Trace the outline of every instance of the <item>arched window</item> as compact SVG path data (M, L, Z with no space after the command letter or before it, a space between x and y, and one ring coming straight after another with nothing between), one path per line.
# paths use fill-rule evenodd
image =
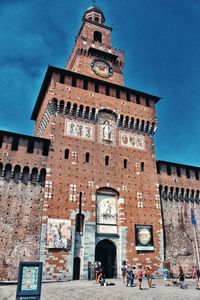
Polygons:
M14 168L14 172L13 176L14 182L18 183L20 178L20 173L21 169L19 165L16 165Z
M65 151L64 158L67 159L69 158L69 149L65 149Z
M95 31L94 34L94 41L96 41L100 43L102 43L102 33L98 31Z
M85 155L85 162L88 163L90 158L90 153L88 151Z
M81 236L82 235L83 235L84 224L84 220L85 218L84 214L80 213L79 212L76 216L76 232L79 232Z
M105 159L105 165L108 166L109 164L109 156L106 156Z
M10 180L12 167L11 164L7 164L5 167L5 180L8 181Z
M44 187L45 185L46 171L44 168L42 170L41 168L39 179L39 184Z
M27 166L25 166L23 170L22 181L25 185L26 184L28 183L28 178L29 180L28 176L29 178L29 167Z
M60 103L60 113L62 114L63 113L64 105L65 104L63 100L61 100Z
M127 159L124 159L124 169L128 168L127 167L128 162Z
M95 17L95 21L98 22L99 22L99 18L97 17Z
M31 184L35 185L37 183L37 179L38 169L37 168L33 168L31 174Z
M141 162L141 171L144 171L144 162Z

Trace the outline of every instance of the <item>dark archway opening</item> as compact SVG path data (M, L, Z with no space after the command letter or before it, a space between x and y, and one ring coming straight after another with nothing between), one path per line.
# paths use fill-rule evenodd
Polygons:
M109 241L111 240L104 239L97 244L95 250L95 261L99 261L101 262L101 266L103 270L103 272L106 278L113 278L115 273L116 273L116 248L113 242Z
M79 280L80 278L80 261L81 263L80 257L75 257L74 260L73 276L73 280Z

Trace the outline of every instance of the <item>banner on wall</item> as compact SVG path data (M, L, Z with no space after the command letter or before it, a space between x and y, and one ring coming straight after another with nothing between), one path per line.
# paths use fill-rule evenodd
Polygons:
M48 248L69 249L70 249L71 245L71 220L63 219L56 219L50 218L48 219L47 236L47 244Z
M136 250L141 250L145 251L154 250L153 235L153 226L151 225L149 225L135 224L135 240Z
M112 195L104 194L98 194L97 197L97 233L112 234L117 234L117 217L116 200L116 196L111 194Z

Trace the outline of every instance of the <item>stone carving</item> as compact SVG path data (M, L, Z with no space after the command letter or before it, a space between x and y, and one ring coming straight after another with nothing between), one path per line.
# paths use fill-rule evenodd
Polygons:
M123 146L133 148L144 150L145 150L145 141L144 136L138 134L134 134L120 131L120 146Z
M99 114L99 124L100 122L99 129L99 141L106 144L110 145L111 144L115 144L115 117L111 114L102 112L102 113Z
M97 218L98 232L103 233L116 233L117 229L117 216L116 203L116 199L115 195L111 195L102 194L98 195L97 196ZM108 226L108 225L112 225L113 226Z
M80 138L92 140L94 139L94 132L93 125L89 125L82 122L79 122L67 120L65 122L65 135L72 136L78 138Z

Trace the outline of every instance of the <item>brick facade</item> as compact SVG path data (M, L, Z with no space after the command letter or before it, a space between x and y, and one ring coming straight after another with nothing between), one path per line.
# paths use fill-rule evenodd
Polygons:
M1 131L1 202L3 208L0 215L1 221L2 239L0 271L1 280L14 280L17 276L17 267L20 260L39 260L44 263L43 278L47 280L65 280L75 278L88 278L88 262L101 260L107 276L121 276L121 263L125 260L132 265L150 265L156 274L160 273L164 260L170 261L172 270L176 270L179 263L186 264L187 268L196 263L192 226L189 221L192 207L199 221L199 168L181 166L177 177L173 172L173 163L156 162L153 140L157 127L155 107L159 97L131 89L123 86L123 75L124 55L111 46L111 28L104 25L105 18L100 9L91 6L83 16L83 22L70 57L65 69L49 66L40 90L32 116L35 121L35 138ZM143 235L140 246L136 238L138 225L144 225L142 230L138 232ZM184 189L183 197L179 193ZM175 240L179 241L176 246Z

